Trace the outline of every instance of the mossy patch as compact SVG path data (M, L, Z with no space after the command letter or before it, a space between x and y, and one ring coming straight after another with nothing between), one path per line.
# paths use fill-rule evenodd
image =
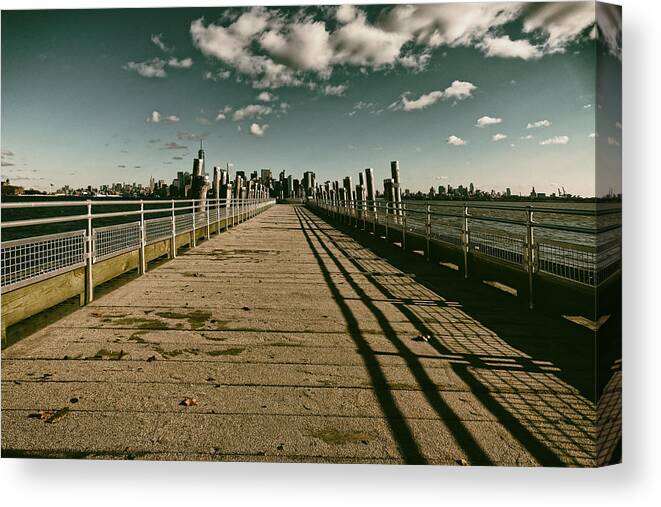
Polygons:
M206 310L195 310L188 313L181 313L169 311L157 312L156 315L162 318L180 320L187 320L192 328L198 328L205 324L211 317L212 313Z
M201 352L198 348L191 348L179 349L165 350L160 347L155 347L153 350L157 352L162 356L168 358L175 357L187 354L192 355L197 355Z
M206 355L213 356L229 355L234 356L238 355L241 353L246 349L244 348L228 348L230 349L208 351Z
M139 329L151 330L168 329L165 323L157 319L148 318L140 317L126 317L128 318L123 318L113 321L113 324L121 326L135 327Z
M127 355L123 350L117 351L113 351L105 349L100 349L91 359L99 360L101 359L116 360L120 360Z

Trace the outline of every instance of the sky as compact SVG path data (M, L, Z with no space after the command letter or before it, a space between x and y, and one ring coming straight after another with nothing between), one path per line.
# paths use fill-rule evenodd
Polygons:
M233 164L233 170L269 169L300 175L307 170L315 171L319 182L339 179L373 166L378 182L389 177L389 160L400 160L403 188L426 191L432 186L472 184L484 190L511 188L513 193L552 192L563 186L569 193L590 196L612 189L620 193L621 149L621 57L620 10L612 7L596 15L593 2L561 3L488 3L348 6L2 11L2 177L22 186L44 189L128 182L148 183L150 176L170 182L180 170L190 171L201 138L206 152L207 166ZM609 84L597 88L598 74ZM604 182L595 183L595 175L603 175Z

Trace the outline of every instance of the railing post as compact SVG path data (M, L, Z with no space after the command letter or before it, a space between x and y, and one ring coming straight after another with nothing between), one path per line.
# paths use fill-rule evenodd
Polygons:
M389 205L388 201L386 201L385 208L385 239L388 240L389 226Z
M220 216L220 198L216 199L216 219L217 235L221 235L221 229L220 225L221 221Z
M142 199L140 202L140 238L139 261L139 274L143 275L146 271L146 263L145 252L146 236L144 216L144 202Z
M87 247L86 258L85 281L85 287L84 304L88 304L92 302L94 298L93 267L93 253L94 244L93 240L92 217L92 203L89 199L87 202L87 234L86 243Z
M173 199L171 202L171 243L170 254L171 258L176 258L177 254L176 235L176 225L175 206L175 202Z
M210 204L208 200L206 200L205 203L206 226L206 240L209 240L210 236Z
M464 257L464 278L467 279L469 275L468 259L469 255L470 243L469 220L469 209L467 204L465 203L463 207L463 216L462 239L462 245Z
M191 248L195 248L196 246L196 212L195 199L192 199L192 223L193 227L191 239Z
M406 248L406 244L407 214L405 209L403 210L402 223L402 248L405 252Z
M427 261L431 261L431 254L430 250L431 240L431 214L430 205L427 200L425 208L425 226L426 234L425 232L426 240L426 255Z
M379 206L375 205L373 207L373 233L375 236L377 232L378 218L378 207ZM374 204L374 200L373 203Z
M534 301L533 282L535 261L534 250L533 212L532 207L528 206L526 209L526 260L528 275L528 290L529 308L531 311L534 307Z

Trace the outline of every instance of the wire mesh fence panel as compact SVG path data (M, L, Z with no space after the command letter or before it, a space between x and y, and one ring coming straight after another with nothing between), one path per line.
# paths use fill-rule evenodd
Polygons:
M94 253L93 258L94 262L102 260L139 247L141 239L140 226L140 221L131 223L100 228L95 228L93 232L93 237Z
M162 239L171 237L172 233L172 221L171 217L164 217L145 221L146 237L146 243L148 244Z
M539 242L538 245L538 267L539 271L566 279L593 286L599 284L597 273L597 263L598 257L596 249L580 248L570 245L565 245L558 243Z
M77 231L17 240L2 243L1 250L1 288L14 288L43 279L85 265L85 230Z
M500 234L495 234L481 230L472 230L469 235L469 248L472 253L482 255L520 266L523 266L524 260L524 253L525 243L524 239L510 236L504 236Z
M177 234L185 232L191 231L193 227L193 216L191 212L186 214L176 215L175 218L175 230Z

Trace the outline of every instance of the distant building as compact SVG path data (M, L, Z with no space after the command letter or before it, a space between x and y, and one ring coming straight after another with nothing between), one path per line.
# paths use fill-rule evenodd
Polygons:
M24 187L9 184L11 180L7 179L4 181L0 181L0 185L1 189L0 191L1 195L9 196L12 195L20 195L25 192Z

